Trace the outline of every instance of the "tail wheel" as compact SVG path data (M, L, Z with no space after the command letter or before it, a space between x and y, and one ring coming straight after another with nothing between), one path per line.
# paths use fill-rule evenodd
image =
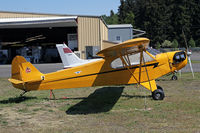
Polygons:
M156 89L156 90L152 92L152 98L155 100L163 100L165 96L164 93L164 92L160 86L161 89Z

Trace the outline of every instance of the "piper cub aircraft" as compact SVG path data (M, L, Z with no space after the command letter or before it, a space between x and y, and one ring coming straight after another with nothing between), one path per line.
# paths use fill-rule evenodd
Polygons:
M13 59L12 64L12 76L9 80L13 86L26 92L36 90L49 90L71 88L114 85L131 84L136 84L141 85L152 92L152 96L154 100L163 100L165 96L162 88L156 85L155 79L156 79L166 74L173 72L182 68L187 64L187 56L184 51L179 51L163 53L159 53L153 49L149 48L149 44L150 40L146 38L137 38L129 40L108 48L104 49L97 53L98 56L102 57L101 59L87 60L83 60L77 57L66 45L63 49L65 56L67 64L65 64L65 69L45 74L42 73L34 67L31 63L26 61L22 56L17 56Z

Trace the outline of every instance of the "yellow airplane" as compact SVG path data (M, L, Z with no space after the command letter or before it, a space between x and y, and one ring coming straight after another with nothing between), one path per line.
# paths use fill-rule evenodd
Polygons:
M75 60L70 60L76 62L76 64L71 63L67 69L60 70L55 72L44 74L35 68L31 63L26 61L22 56L17 56L13 59L12 64L12 76L9 80L15 88L21 89L25 92L36 90L49 90L71 88L114 85L131 84L136 84L141 85L152 92L152 98L155 100L163 100L165 96L162 88L156 85L155 79L167 74L173 72L182 68L187 64L187 54L183 51L178 51L163 53L159 53L155 50L148 47L150 40L146 38L136 38L123 42L119 44L105 49L97 53L97 55L102 57L101 59L87 60L83 60L79 58L74 56L75 55L68 47L62 50L70 55Z

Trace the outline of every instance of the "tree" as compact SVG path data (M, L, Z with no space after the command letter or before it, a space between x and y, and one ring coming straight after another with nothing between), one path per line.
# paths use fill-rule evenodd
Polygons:
M110 16L102 15L102 17L105 21L107 24L118 24L118 15L113 12L113 10L110 11Z
M127 14L125 2L124 0L120 0L120 5L118 9L119 15L118 14L118 19L119 23L124 23L124 19L126 18L126 14Z
M134 25L134 20L135 16L134 16L133 12L129 11L131 12L127 13L125 18L124 21L125 24L132 24L133 27Z
M118 9L118 17L119 23L130 23L136 28L146 31L146 38L147 36L151 40L152 44L156 44L156 42L162 42L165 40L171 40L175 39L182 45L184 45L184 41L182 31L183 29L185 33L185 36L189 38L193 37L193 38L196 43L196 45L200 45L200 25L199 27L200 21L200 0L120 0L120 5ZM132 21L133 19L134 17L134 21Z
M174 48L178 48L178 42L175 38L172 42L172 43L171 47Z
M172 44L171 41L167 40L166 40L160 45L164 48L171 48Z
M193 38L190 38L189 42L189 46L192 47L196 47L195 40L194 42Z
M192 31L192 36L195 41L197 46L200 46L200 25L199 27L200 21L200 0L191 0L191 7L193 8L190 8L191 12L191 15L193 19L192 20L192 26L191 28L193 32Z
M156 49L160 49L161 47L161 46L160 42L157 42L155 46Z

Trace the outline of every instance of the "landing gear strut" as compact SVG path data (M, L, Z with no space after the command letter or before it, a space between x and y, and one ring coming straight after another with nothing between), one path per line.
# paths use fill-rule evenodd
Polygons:
M20 97L23 97L24 94L28 92L27 91L23 91L20 95Z
M175 71L171 74L173 74L171 78L171 80L178 80L178 79L177 75L176 77L177 71Z
M163 89L161 89L163 88L159 86L158 85L156 90L152 92L152 98L155 100L163 100L165 96L164 93Z

